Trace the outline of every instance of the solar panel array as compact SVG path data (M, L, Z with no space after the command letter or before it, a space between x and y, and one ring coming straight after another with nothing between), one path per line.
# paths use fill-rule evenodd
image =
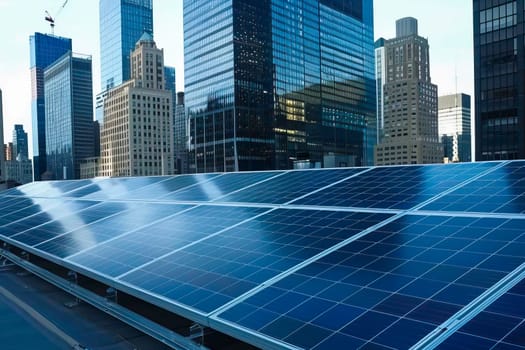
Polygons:
M134 178L100 178L89 180L34 183L0 193L0 238L11 244L150 301L171 311L260 347L291 349L316 349L353 348L398 349L434 347L525 349L525 279L525 161L461 164L277 171Z

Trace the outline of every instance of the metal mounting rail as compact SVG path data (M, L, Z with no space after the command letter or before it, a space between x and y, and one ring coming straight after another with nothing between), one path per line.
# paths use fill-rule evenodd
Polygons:
M208 350L208 348L195 343L189 339L162 326L111 301L58 276L19 257L3 249L0 249L0 255L6 258L22 268L32 273L63 290L81 299L91 305L154 338L172 348L180 350Z
M444 322L433 331L428 334L417 343L410 348L410 350L428 350L433 349L440 344L469 321L504 294L525 278L525 263L524 263L507 275L494 285L483 293L446 321Z

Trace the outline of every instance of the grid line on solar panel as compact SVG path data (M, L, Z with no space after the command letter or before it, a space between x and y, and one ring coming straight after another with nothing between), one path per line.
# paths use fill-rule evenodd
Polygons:
M525 240L524 220L492 219L481 218L407 215L353 242L260 291L249 298L212 317L218 321L222 319L253 330L263 337L272 337L301 347L319 349L347 348L351 345L382 346L404 349L413 345L525 261L525 252L520 244ZM319 342L311 341L303 334L317 334ZM490 227L487 233L483 231L483 227ZM285 326L285 333L280 333Z
M114 199L120 196L125 195L138 189L155 183L165 181L169 179L169 177L163 176L151 176L147 177L130 177L108 178L95 178L90 180L90 184L83 187L77 190L69 192L67 195L68 197L85 199L100 200Z
M17 240L17 236L24 232L40 226L44 224L61 218L70 215L72 215L82 210L98 204L100 202L92 201L69 201L57 200L56 205L43 208L37 213L30 215L24 209L20 214L21 218L8 224L3 226L1 232L2 236L10 237Z
M56 237L88 224L109 216L114 215L119 212L125 210L125 205L121 203L102 202L90 207L60 218L60 219L51 221L31 229L27 230L16 235L16 240L27 245L35 246L41 243L46 242Z
M95 246L112 238L125 234L130 231L147 226L175 213L188 208L188 205L155 203L122 203L124 210L88 224L40 243L37 248L43 252L63 258Z
M36 215L45 215L45 211L53 209L63 203L63 201L59 199L49 198L35 198L30 200L24 198L19 201L8 208L4 208L0 217L0 225L3 229L0 233L5 236L13 234L14 227L23 221ZM12 227L10 231L8 227Z
M419 349L434 348L445 340L463 326L468 323L474 318L478 317L480 313L525 279L525 262L502 279L493 285L483 293L435 329L413 346L414 349ZM525 310L523 314L525 317ZM522 301L525 301L524 297Z
M369 170L365 168L340 168L338 169L319 169L297 170L287 171L282 175L256 185L237 191L225 196L219 198L221 202L252 203L263 203L284 204L317 190L351 177Z
M198 242L226 228L232 227L269 210L264 208L244 208L209 206L199 206L190 210L179 213L142 229L139 229L117 238L112 242L106 242L97 246L92 249L70 257L68 259L80 265L109 276L114 277L128 273L133 269L137 269L154 260L175 252Z
M2 193L8 195L21 196L44 197L60 197L75 189L88 185L90 182L90 180L64 180L60 181L34 182L10 189Z
M271 171L264 171L260 172L243 172L225 173L206 181L195 184L189 187L178 190L167 194L159 198L159 200L196 201L210 201L226 195L231 192L239 190L251 185L256 184L282 176L283 172Z
M276 209L270 212L253 219L232 229L226 230L195 245L178 251L118 279L136 287L149 290L154 294L171 299L205 314L210 313L225 304L300 263L390 217L390 214L358 213L331 211Z
M469 181L478 176L489 172L495 167L500 166L504 163L456 163L452 164L403 166L376 167L356 177L338 183L323 190L290 203L299 205L338 206L360 208L379 208L408 210L414 208L437 196Z
M424 210L445 211L453 212L456 211L463 211L493 213L525 213L525 161L514 161L505 163L500 167L495 168L494 171L479 177L474 181L450 193L436 201L429 204L423 208Z
M469 348L516 349L525 349L525 307L525 279L522 279L519 283L497 299L481 312L464 324L455 332L447 336L440 339L441 342L436 345L438 349L457 349L469 346Z

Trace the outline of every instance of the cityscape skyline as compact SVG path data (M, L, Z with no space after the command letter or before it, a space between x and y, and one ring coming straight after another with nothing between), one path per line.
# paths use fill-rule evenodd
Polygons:
M100 93L100 59L98 1L87 2L69 1L66 7L59 11L63 1L49 0L38 2L37 6L24 6L13 0L0 0L0 19L6 26L10 26L13 30L0 34L4 43L11 50L3 50L0 56L0 86L4 92L4 134L13 128L14 124L23 124L31 137L31 95L29 65L29 52L28 37L36 32L49 33L50 29L44 18L45 10L56 16L55 35L73 39L73 52L93 55L93 95ZM410 16L418 18L421 35L429 39L430 46L431 76L437 85L439 95L458 92L474 95L473 66L472 3L459 3L449 0L442 2L403 0L394 4L386 0L374 0L374 38L395 36L395 19ZM159 48L163 48L165 53L165 64L176 67L177 91L184 91L184 67L182 17L182 0L175 3L159 0L153 0L155 40ZM441 26L443 16L447 17L454 26ZM16 20L23 17L24 21Z

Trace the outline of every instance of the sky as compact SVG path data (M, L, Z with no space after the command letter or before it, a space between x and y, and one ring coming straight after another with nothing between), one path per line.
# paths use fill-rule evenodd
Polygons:
M35 32L50 33L50 27L44 19L46 10L56 19L55 35L72 38L74 52L92 55L93 73L93 89L94 97L100 90L100 60L98 0L68 0L62 9L65 0L0 0L0 41L2 45L0 52L0 88L3 93L4 143L11 142L14 124L22 124L29 135L30 142L29 153L32 154L31 105L31 89L29 63L29 36ZM427 38L430 46L430 67L432 82L438 85L438 95L461 92L473 95L474 85L472 23L472 0L374 0L374 38L382 37L389 39L395 37L395 21L400 18L410 16L418 19L419 35ZM184 74L182 0L153 0L154 16L154 36L157 46L164 49L165 64L176 68L177 91L184 91Z

